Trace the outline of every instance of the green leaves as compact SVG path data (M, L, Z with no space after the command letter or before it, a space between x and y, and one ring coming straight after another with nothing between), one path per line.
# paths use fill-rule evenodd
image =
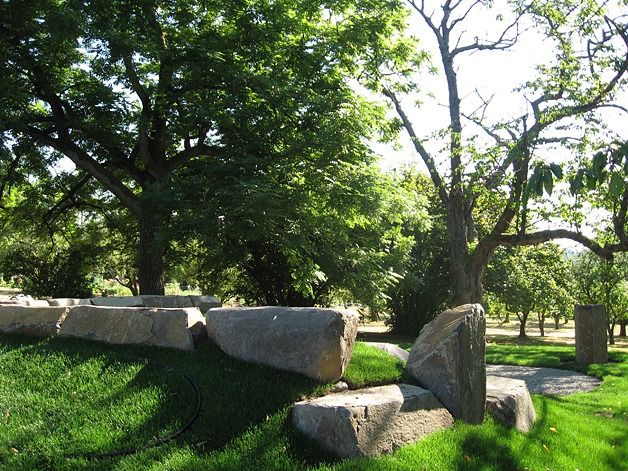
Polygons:
M573 175L569 178L571 195L581 194L584 190L589 191L599 189L616 199L621 197L626 190L626 178L628 178L628 142L617 143L605 150L596 152L586 167L581 168Z
M528 181L525 191L526 200L533 193L540 197L546 192L549 196L552 194L554 186L554 179L559 180L563 178L563 171L561 166L554 163L547 165L544 164L535 166L532 174Z

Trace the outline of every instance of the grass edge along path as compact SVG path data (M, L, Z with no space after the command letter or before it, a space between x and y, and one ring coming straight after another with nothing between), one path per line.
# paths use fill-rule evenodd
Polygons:
M559 367L588 372L604 380L602 387L592 392L565 396L532 396L538 419L529 434L522 434L494 423L488 416L483 426L471 426L457 421L453 429L436 433L416 444L403 447L392 454L375 459L337 460L320 450L290 427L289 414L291 404L304 397L319 395L332 385L318 383L302 376L239 362L225 355L209 342L193 352L181 352L158 348L118 346L63 339L32 339L0 335L0 352L22 345L49 351L59 351L69 355L86 350L92 354L116 358L124 355L171 366L185 372L199 382L204 402L199 418L185 434L161 446L131 455L103 459L63 458L57 456L37 457L0 448L0 468L11 470L47 469L70 470L94 469L111 470L239 470L243 469L270 470L532 470L616 470L628 468L628 353L610 352L611 363L584 368L572 363L573 347L526 344L487 345L487 362ZM354 386L403 380L397 363L359 343L346 377ZM0 416L0 427L7 427L7 421ZM379 368L380 360L387 364ZM0 447L11 446L0 442Z

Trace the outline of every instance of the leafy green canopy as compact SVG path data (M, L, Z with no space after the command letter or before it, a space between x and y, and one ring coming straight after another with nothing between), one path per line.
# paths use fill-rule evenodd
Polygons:
M272 208L300 204L305 197L330 190L324 183L350 167L354 176L369 175L372 162L365 144L384 111L360 99L349 85L348 74L363 70L369 62L394 48L391 35L404 24L405 15L396 1L184 1L35 0L27 3L7 0L0 7L0 54L6 63L0 72L0 117L4 161L42 179L62 156L71 160L81 177L86 174L103 186L105 197L115 197L137 221L139 282L142 292L163 292L164 257L180 219L194 208L215 208L212 226L221 215L238 226L240 219L220 206L226 193L233 206L255 195ZM366 215L339 200L330 199L325 211L350 215L342 220L354 225L352 211ZM259 189L271 185L281 189L282 197L298 193L298 199L270 202ZM288 258L298 260L291 245L277 248ZM303 179L312 180L295 192L290 189ZM273 229L262 224L254 227L256 234ZM303 217L292 216L292 224L302 224ZM206 240L212 231L198 230ZM295 274L297 284L304 277Z

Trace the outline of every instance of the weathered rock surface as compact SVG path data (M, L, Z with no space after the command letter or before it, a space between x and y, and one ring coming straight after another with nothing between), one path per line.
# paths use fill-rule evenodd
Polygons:
M467 304L445 311L424 327L411 349L406 367L407 371L418 380L423 387L433 392L454 417L472 424L481 424L484 419L486 396L485 327L484 309L478 304Z
M399 384L352 391L346 391L296 403L293 407L291 420L295 428L310 437L322 447L340 458L369 456L373 457L392 451L406 444L416 442L426 435L453 426L453 419L451 415L430 391L411 385Z
M17 305L4 305L0 307L0 332L11 333L15 333L38 336L48 336L59 334L60 325L64 318L66 311L66 307L32 307Z
M241 360L258 363L289 371L297 372L321 381L337 381L342 375L350 360L356 338L359 316L355 311L330 309L277 307L260 307L258 308L221 308L211 309L207 312L206 321L209 338L216 342L225 353Z
M575 334L576 362L583 364L602 364L608 362L607 336L607 315L604 305L576 305L574 310Z
M199 323L203 324L203 318L198 309L116 308L97 306L76 306L69 309L67 314L61 325L59 335L65 337L77 337L117 344L142 344L177 348L191 351L194 347L194 338L192 330L198 331Z
M367 345L380 349L384 351L390 355L398 359L407 363L409 356L409 352L398 346L390 343L380 342L363 342Z
M532 427L536 419L536 414L526 382L522 380L489 375L486 379L487 386L486 393L486 408L490 415L497 421L509 427L513 427L522 432L528 432Z

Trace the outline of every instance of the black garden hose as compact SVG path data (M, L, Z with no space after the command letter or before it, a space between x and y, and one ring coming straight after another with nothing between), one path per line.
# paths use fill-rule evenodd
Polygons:
M70 458L100 459L129 455L151 448L159 446L177 437L186 431L194 422L198 417L201 409L202 401L202 397L200 389L198 385L194 379L185 373L175 368L158 363L152 362L146 363L158 366L176 373L189 382L196 394L196 406L194 412L185 425L170 435L143 446L124 450L120 450L103 453L94 453L66 455L63 457Z

